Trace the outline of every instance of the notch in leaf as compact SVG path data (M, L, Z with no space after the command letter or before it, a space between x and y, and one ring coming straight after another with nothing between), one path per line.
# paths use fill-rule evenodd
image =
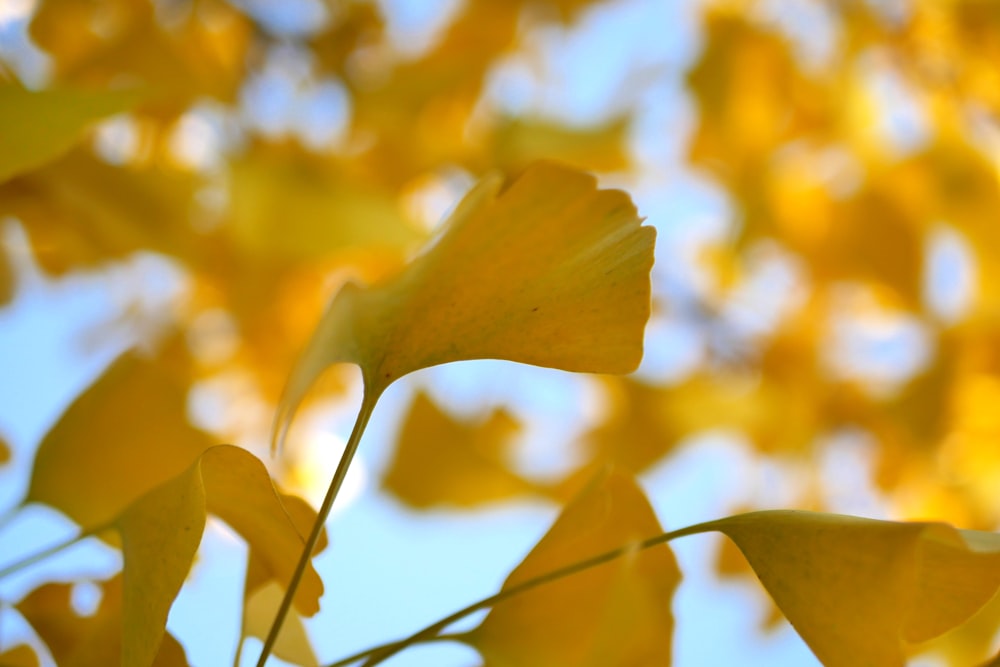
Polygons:
M349 362L361 367L367 397L373 402L393 381L416 370L455 361L478 359L500 359L578 372L621 373L633 371L641 360L643 331L650 309L650 279L656 230L644 226L627 194L616 190L599 190L594 176L558 164L542 162L531 166L505 189L498 175L486 177L460 202L434 243L394 278L368 288L347 284L329 306L291 377L276 415L274 445L279 446L298 405L321 371L336 363Z

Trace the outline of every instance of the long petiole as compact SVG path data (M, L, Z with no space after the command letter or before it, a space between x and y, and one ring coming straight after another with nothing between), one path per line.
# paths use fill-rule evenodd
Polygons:
M0 579L4 578L60 552L69 547L89 537L93 536L111 528L114 524L108 523L81 532L76 535L43 550L35 553L0 569Z
M272 651L278 635L292 603L296 591L317 544L320 535L341 487L377 401L378 393L370 393L366 388L355 424L333 477L289 584L264 643L258 662L256 667L263 667Z
M428 626L404 639L368 649L331 664L326 667L345 667L359 660L367 658L362 667L371 667L382 662L410 646L438 640L461 641L464 634L441 636L441 632L450 625L471 614L490 607L529 590L606 563L626 555L668 542L679 537L707 532L714 529L716 522L706 522L671 531L642 541L612 550L535 577L470 605Z

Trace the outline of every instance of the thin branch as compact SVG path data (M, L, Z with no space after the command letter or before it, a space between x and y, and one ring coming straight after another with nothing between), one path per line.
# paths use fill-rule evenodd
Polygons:
M337 468L296 567L264 643L258 662L256 667L263 667L271 653L287 614L291 607L294 596L315 549L324 525L345 478L377 400L377 394L371 393L366 389L355 424Z
M111 528L114 523L107 523L94 528L83 531L74 536L4 567L0 571L0 580L45 559L89 537L93 536Z
M668 542L680 537L707 532L714 529L718 522L712 521L686 527L612 550L535 577L472 604L441 619L404 639L374 647L358 653L331 664L326 667L345 667L359 660L367 659L361 667L372 667L379 664L410 646L440 640L462 641L468 633L445 635L439 634L448 626L475 612L492 607L499 603L532 589L606 563L626 555Z

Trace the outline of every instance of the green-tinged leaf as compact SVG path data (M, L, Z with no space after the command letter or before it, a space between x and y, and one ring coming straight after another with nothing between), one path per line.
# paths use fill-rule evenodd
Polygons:
M658 545L518 594L496 604L481 626L469 634L469 642L482 653L487 664L493 667L647 665L670 665L673 621L670 601L681 576L672 553L667 545ZM507 590L522 582L570 564L660 534L662 530L649 503L633 479L620 473L609 473L587 488L565 509L551 529L507 579L502 590Z
M627 118L617 118L596 126L574 127L541 119L512 119L502 122L492 136L494 157L499 163L515 167L540 159L555 159L587 169L605 171L621 170L628 166L628 158L625 151L628 122Z
M131 505L117 522L123 541L125 582L124 601L125 614L123 660L125 667L147 665L155 654L165 628L168 612L188 573L200 540L207 513L212 513L225 521L246 540L250 548L273 579L287 588L304 541L275 490L263 464L247 451L230 445L219 445L209 449L186 471L153 490ZM294 599L298 613L310 616L318 611L324 585L310 563Z
M44 438L36 453L30 486L25 501L43 503L58 509L85 528L92 528L106 523L118 515L134 500L144 493L185 470L212 443L207 434L189 425L187 421L186 386L174 373L183 362L174 358L146 359L135 353L127 353L111 365L97 381L74 401Z
M122 664L122 576L118 576L100 583L101 602L93 615L80 615L74 609L72 603L73 584L47 583L34 590L16 605L17 610L31 625L48 648L59 667L104 667ZM170 634L166 634L155 653L144 664L156 667L179 667L188 665L183 647Z
M261 154L253 154L232 162L229 169L231 208L230 229L236 243L250 253L274 259L304 260L359 246L404 246L418 239L416 229L407 225L391 191L380 191L362 183L346 180L326 163L311 157L275 151L269 154L261 149Z
M773 599L818 658L828 667L904 665L903 642L921 642L941 634L966 620L994 596L1000 583L1000 535L974 531L960 531L941 523L900 523L801 511L764 511L740 515L705 524L702 528L721 531L736 543Z
M18 174L38 167L67 150L78 140L82 131L94 121L130 109L141 97L134 91L110 91L60 90L28 91L18 85L0 85L0 183Z
M405 503L420 508L442 505L469 507L530 493L533 487L509 468L505 460L520 426L508 412L498 409L485 418L474 422L459 420L443 412L424 392L417 394L402 425L393 458L382 481L383 487Z
M655 230L643 226L628 196L620 191L597 189L593 176L553 163L537 163L503 190L499 177L487 177L458 205L437 241L393 279L368 288L347 284L330 305L292 376L278 414L277 425L282 431L314 379L328 366L342 361L360 365L369 392L377 395L398 378L419 369L460 360L495 358L579 372L622 373L634 370L641 359L643 331L650 309L650 278Z

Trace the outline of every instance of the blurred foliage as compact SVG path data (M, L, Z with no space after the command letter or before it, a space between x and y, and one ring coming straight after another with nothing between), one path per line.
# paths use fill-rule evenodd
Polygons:
M290 23L261 4L212 0L38 0L26 20L29 39L45 55L42 74L22 72L14 57L0 71L0 211L6 243L0 253L0 305L19 299L27 260L51 280L98 272L138 290L104 326L136 344L72 403L37 447L25 502L49 505L126 552L125 576L99 582L103 603L92 617L74 614L66 584L46 583L15 605L60 665L98 665L123 648L140 664L183 664L183 650L175 638L128 636L124 648L116 632L138 580L129 549L175 553L150 596L169 605L188 570L207 511L226 518L255 549L247 575L243 635L262 636L315 512L297 497L297 433L271 479L291 493L275 495L253 455L214 444L229 441L262 456L273 409L288 418L311 385L309 401L349 401L355 380L324 370L335 361L358 362L376 395L400 375L450 360L495 357L571 370L620 373L635 367L636 333L648 314L642 283L649 262L627 262L622 283L602 274L617 251L613 230L635 221L629 197L594 188L576 169L595 172L669 211L690 183L725 201L719 220L648 218L662 232L652 276L652 331L685 331L694 339L691 362L666 369L649 362L634 376L579 379L599 398L559 473L532 471L517 459L546 408L522 403L483 406L479 414L459 414L420 373L381 482L381 490L415 509L472 508L528 496L568 505L552 531L514 572L506 585L662 530L632 478L670 461L708 434L728 434L752 460L732 512L792 503L803 509L947 522L982 532L1000 525L1000 181L1000 5L989 0L872 1L726 0L684 3L701 39L682 64L628 61L620 73L622 93L584 123L539 104L505 105L493 88L503 69L519 63L540 90L551 83L539 36L569 34L629 5L609 0L460 1L424 46L407 44L392 31L392 3L355 0L304 3L313 18ZM900 605L934 603L935 585L996 589L996 545L930 524L846 525L810 542L776 517L775 524L733 520L721 528L749 559L719 553L720 576L757 574L781 610L826 664L849 664L850 651L869 652L875 664L902 664L904 653L928 653L957 666L986 660L1000 621L998 604L930 643L911 646L961 623L991 596L963 598L934 621L901 616ZM467 640L492 664L663 664L671 648L668 600L680 576L665 547L564 582L560 602L538 590L494 611ZM181 289L164 307L143 307L148 290L127 260L152 256L176 269ZM690 120L667 128L648 102L672 87L685 90ZM317 664L295 615L274 651L301 664ZM191 417L192 397L211 389L232 408L209 425ZM841 585L874 592L893 585L892 610L837 597ZM846 565L858 550L880 550L901 568L888 573ZM433 234L439 218L478 181L451 232L452 244ZM794 549L820 563L810 590L793 563L767 559ZM568 635L529 633L549 614L576 619ZM596 492L610 508L589 536L566 535L593 513ZM671 358L676 338L649 335L647 359ZM0 646L0 663L36 664L32 648ZM315 613L319 576L300 591L302 616ZM780 493L760 480L768 467L788 472ZM842 635L827 634L818 607L846 622ZM0 441L0 466L20 451ZM684 148L672 159L660 148L678 140ZM616 326L623 332L615 347L602 346ZM966 574L934 579L927 568ZM652 237L628 237L645 253ZM340 290L350 280L379 287ZM852 455L849 471L828 463Z

